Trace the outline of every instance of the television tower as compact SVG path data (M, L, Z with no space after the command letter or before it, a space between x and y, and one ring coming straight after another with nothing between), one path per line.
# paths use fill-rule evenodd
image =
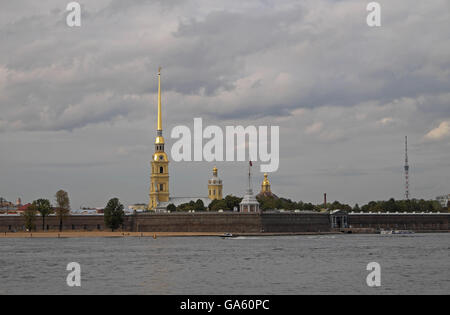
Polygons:
M404 168L405 172L405 196L406 200L409 200L409 172L408 153L408 140L406 135L405 140L405 164Z

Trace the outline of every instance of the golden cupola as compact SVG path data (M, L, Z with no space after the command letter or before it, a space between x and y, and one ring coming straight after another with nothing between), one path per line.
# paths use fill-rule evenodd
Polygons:
M268 178L268 174L266 172L264 175L264 179L261 186L261 192L264 193L271 193L271 189L270 182Z

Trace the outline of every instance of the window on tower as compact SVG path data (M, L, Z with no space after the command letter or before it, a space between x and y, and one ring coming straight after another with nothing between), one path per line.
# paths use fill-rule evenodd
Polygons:
M164 168L162 167L160 167L160 173L163 173L164 172Z
M160 184L160 191L163 191L164 189L164 184Z

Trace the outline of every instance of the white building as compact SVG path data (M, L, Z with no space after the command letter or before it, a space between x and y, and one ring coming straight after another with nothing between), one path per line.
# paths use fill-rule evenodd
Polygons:
M446 195L436 197L436 200L440 203L442 207L447 208L448 203L450 199L450 194Z

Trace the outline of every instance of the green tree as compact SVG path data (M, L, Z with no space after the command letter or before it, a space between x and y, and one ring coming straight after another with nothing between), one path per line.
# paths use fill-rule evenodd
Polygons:
M42 229L45 230L45 218L53 212L53 209L49 200L45 199L39 199L34 201L33 201L32 205L37 212L39 212L42 218Z
M381 204L381 208L386 212L390 213L394 213L399 211L398 203L394 200L396 199L391 198L390 200L386 202L382 202Z
M195 210L196 204L195 202L191 200L189 203L180 204L176 209L177 211L184 212Z
M213 200L209 205L210 212L211 211L228 210L226 201L222 199L223 200Z
M57 206L55 209L56 214L59 220L59 231L62 231L63 223L63 218L70 214L70 202L69 197L67 192L63 190L59 190L56 194L55 197Z
M447 203L447 207L443 208L441 204L438 201L434 200L429 202L431 203L433 210L433 212L440 212L447 211L448 213L448 205Z
M437 212L442 211L442 208L438 202L434 200L418 200L414 199L408 200L395 200L392 198L387 201L377 201L379 202L372 201L366 205L361 208L363 212L382 212L393 213L397 212L401 213L406 212Z
M35 229L36 210L34 206L35 205L30 205L22 214L23 217L24 215L25 223L25 227L27 230L28 231Z
M199 199L195 202L195 206L194 210L197 211L205 211L206 209L202 200L200 199Z
M172 203L167 206L167 210L171 212L175 212L177 210L176 206Z
M232 195L227 195L224 199L227 205L225 210L234 210L234 206L235 207L239 208L240 203L242 200L243 199Z
M260 209L265 211L268 210L273 210L279 208L279 203L277 199L275 197L271 196L258 196L257 199L260 205Z
M114 199L110 199L106 206L104 210L104 221L106 226L110 228L113 231L121 226L123 223L125 213L123 212L124 207L120 202L118 198L112 198Z
M314 211L319 211L321 207L320 206L318 207L314 205L311 203L305 203L304 205L303 203L303 208L299 210Z

